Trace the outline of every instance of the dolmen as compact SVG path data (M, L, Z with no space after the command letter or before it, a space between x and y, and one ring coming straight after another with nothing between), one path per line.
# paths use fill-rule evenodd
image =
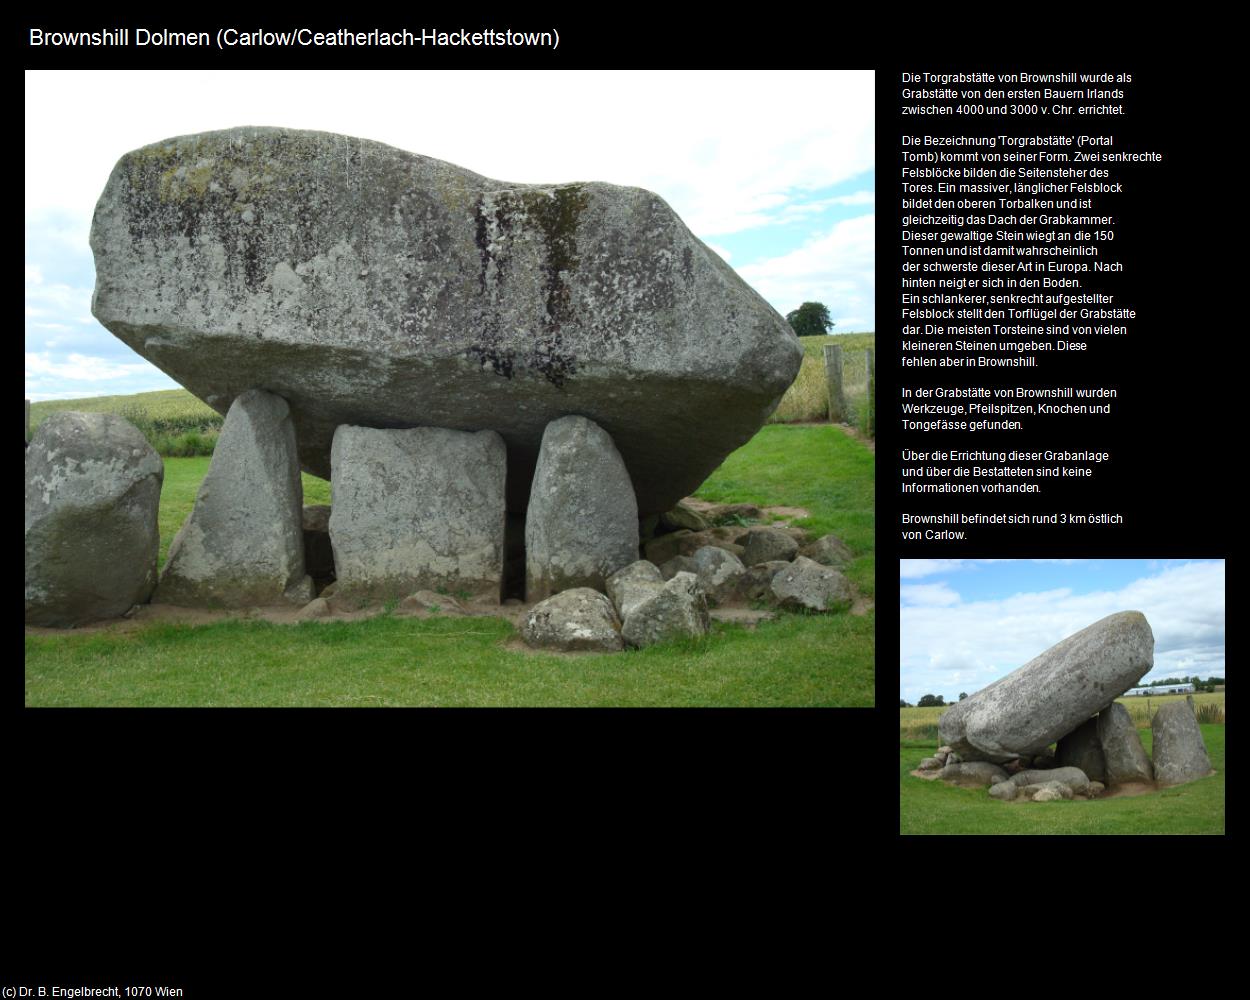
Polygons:
M1127 786L1142 789L1184 783L1212 773L1198 724L1189 702L1165 703L1153 720L1153 760L1147 755L1127 709L1115 701L1153 667L1154 635L1144 615L1134 610L1112 614L1069 636L1013 672L950 707L939 719L939 736L943 744L934 756L922 761L916 773L961 785L987 788L994 799L1042 801L1092 797Z

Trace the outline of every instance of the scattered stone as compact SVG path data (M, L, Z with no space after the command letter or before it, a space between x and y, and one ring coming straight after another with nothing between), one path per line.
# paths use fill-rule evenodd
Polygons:
M692 497L686 497L682 503L699 513L714 525L722 525L762 519L764 513L757 505L743 503L720 503L705 501Z
M1104 792L1106 787L1102 782L1096 781L1090 781L1087 791L1087 795L1091 798L1099 797Z
M1042 770L1024 770L1010 777L1011 782L1019 787L1057 782L1064 784L1077 793L1084 794L1088 789L1090 783L1086 774L1078 768L1069 766Z
M588 587L602 590L609 576L639 559L638 510L628 472L610 435L595 423L580 416L567 416L551 422L543 435L525 525L527 600L535 601L571 588Z
M956 753L952 752L948 752L946 760L947 764L960 763L962 762L962 758Z
M635 608L624 623L623 636L628 645L641 648L679 638L707 635L710 627L706 598L696 575L680 573L664 584L659 592Z
M699 581L710 604L717 605L728 603L736 597L740 579L745 572L745 568L737 556L723 549L713 546L708 546L696 551L693 557Z
M1154 780L1153 768L1130 714L1123 704L1115 702L1100 712L1097 721L1097 733L1105 762L1105 776L1090 776L1114 784L1122 784L1132 782L1150 782Z
M788 567L775 574L771 584L772 593L779 606L790 609L805 609L813 611L826 611L843 610L850 607L853 597L850 584L838 570L820 565L799 555Z
M327 598L318 597L306 604L296 615L297 620L312 620L332 617L334 612Z
M1013 672L955 704L939 718L940 737L967 758L1002 761L1015 757L1034 755L1067 734L1138 681L1153 665L1154 637L1144 615L1132 610L1111 615L1069 636Z
M524 641L532 647L565 651L587 651L616 652L624 648L619 620L611 603L606 596L590 588L573 588L548 598L535 606L526 617L521 631Z
M1020 790L1008 780L991 785L987 793L993 798L1004 801L1013 801L1017 796Z
M951 763L948 756L948 761L940 774L941 780L967 787L982 787L1010 780L1004 769L988 762Z
M945 765L948 756L948 752L945 752L940 749L934 753L934 757Z
M923 771L936 770L940 770L945 766L943 761L936 757L928 757L923 759L918 766L918 769Z
M645 560L639 560L611 575L606 582L607 593L622 621L627 620L630 614L637 606L656 594L662 587L665 579L655 565Z
M672 531L684 529L699 533L712 527L712 523L682 500L673 509L660 515L660 525L667 531Z
M287 603L304 605L316 595L313 580L306 572L302 514L302 487L294 427L286 401L273 393L255 389L239 394L230 407L192 511L173 540L154 598L155 602L194 607L252 607Z
M747 567L770 561L790 561L796 556L799 546L795 539L773 527L761 527L752 529L746 533L742 561Z
M772 587L773 580L780 571L791 568L791 562L777 560L758 564L746 568L743 576L739 578L739 597L746 602L766 601L771 602L774 598Z
M731 541L735 534L732 529L718 527L699 532L683 530L655 538L644 545L644 552L648 560L659 566L678 555L692 555L700 549L709 546L716 546L732 553L740 558L745 549Z
M509 510L524 511L544 427L567 413L581 413L613 434L645 514L667 511L755 434L798 373L803 351L791 327L652 192L600 183L513 184L368 140L319 132L247 127L167 139L121 157L96 207L91 235L97 278L92 311L114 334L220 411L241 382L268 387L291 401L304 468L328 479L336 426L496 428L507 438Z
M667 560L659 569L663 580L667 581L680 572L686 572L698 574L698 565L692 556L680 555Z
M399 603L398 608L401 612L435 612L454 615L462 615L466 613L464 606L454 597L427 590L421 590L405 598Z
M25 535L25 624L41 626L72 627L95 620L122 616L135 604L146 603L156 582L159 545L158 509L164 463L138 430L119 416L101 413L60 412L52 414L38 427L25 451L24 531Z
M1027 786L1021 793L1030 798L1035 802L1056 801L1073 798L1073 791L1069 786L1059 782L1053 781L1040 785Z
M1170 786L1189 782L1213 773L1206 747L1194 713L1185 702L1170 702L1162 705L1152 720L1153 748L1153 768L1155 779L1159 785Z
M1087 775L1090 780L1103 780L1106 775L1104 757L1098 729L1098 718L1094 717L1087 720L1070 733L1059 740L1056 750L1055 761L1059 766L1070 766L1077 767Z
M823 565L841 568L853 561L854 557L850 549L842 541L832 534L828 534L816 541L801 548L798 553Z
M952 751L952 747L944 745L939 747L937 753L940 754L950 754Z
M400 599L421 590L443 590L497 602L501 599L505 525L504 502L505 446L495 431L466 432L432 427L387 430L343 425L335 434L330 531L335 557L338 598L373 601Z

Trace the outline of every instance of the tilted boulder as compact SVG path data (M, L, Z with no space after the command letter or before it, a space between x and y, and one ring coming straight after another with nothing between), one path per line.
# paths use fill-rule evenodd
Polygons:
M1133 782L1151 782L1154 778L1152 764L1145 751L1135 725L1126 707L1116 702L1098 714L1097 732L1105 762L1105 778L1097 778L1113 784L1121 784Z
M1103 750L1099 737L1097 717L1087 720L1070 733L1059 740L1056 749L1055 762L1059 767L1070 766L1078 768L1092 780L1103 780L1106 772Z
M521 630L524 641L532 647L568 651L586 651L609 652L621 651L624 647L619 619L609 599L602 594L589 588L572 588L539 602L527 615Z
M1021 667L949 708L939 719L939 737L966 758L1001 762L1017 757L1033 756L1063 737L1135 684L1153 665L1154 636L1144 615L1134 610L1111 615L1062 640Z
M735 554L714 546L707 546L696 551L693 558L699 582L710 603L718 605L727 603L736 598L739 581L745 572L745 567Z
M1170 702L1162 705L1152 720L1153 768L1155 779L1160 785L1175 785L1189 782L1213 773L1209 757L1194 712L1186 702Z
M696 576L686 573L678 573L654 595L633 609L624 623L622 634L628 645L640 648L680 638L704 636L709 632L710 624L706 598Z
M760 428L798 372L803 352L790 326L652 192L600 183L516 184L487 178L448 163L355 137L278 128L242 127L163 140L128 153L117 163L96 206L91 235L97 274L92 310L105 327L221 413L242 389L262 384L290 402L304 469L328 479L332 438L338 425L495 429L507 440L509 509L523 512L544 428L567 413L580 413L610 432L630 474L641 514L668 512Z
M544 432L525 521L526 571L526 593L528 601L537 601L564 590L581 586L603 591L608 577L638 560L639 543L637 506L629 475L610 435L594 422L572 414L552 422Z
M392 430L341 426L334 436L332 502L329 525L337 577L335 596L337 600L398 600L421 590L444 590L498 603L501 597L505 530L504 481L506 466L504 441L493 431L468 432L439 428Z
M285 603L304 605L314 598L312 578L306 574L301 477L288 405L280 397L262 390L248 390L237 397L228 411L207 473L199 488L194 507L172 542L154 598L155 602L189 606L249 607Z
M606 591L622 621L626 619L637 606L656 594L663 587L664 579L654 564L644 560L639 560L612 574L606 581Z
M33 626L68 627L125 614L133 605L146 602L156 583L159 546L158 511L164 463L139 431L120 416L102 413L59 412L47 418L36 431L25 451L25 623Z

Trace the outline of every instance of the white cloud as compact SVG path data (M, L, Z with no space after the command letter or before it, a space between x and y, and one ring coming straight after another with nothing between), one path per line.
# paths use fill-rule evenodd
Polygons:
M816 236L801 247L786 254L739 267L737 272L771 303L794 303L787 308L795 308L804 301L820 301L827 305L835 322L834 332L875 329L875 215L869 214L837 222L829 232Z
M908 585L900 587L900 597L903 604L914 606L924 605L929 606L949 606L959 603L960 595L943 583L936 584L926 584Z
M148 362L130 363L118 363L105 358L71 354L65 362L54 362L47 353L27 353L25 355L25 375L28 380L38 379L42 376L50 376L60 379L89 382L120 379L156 371Z

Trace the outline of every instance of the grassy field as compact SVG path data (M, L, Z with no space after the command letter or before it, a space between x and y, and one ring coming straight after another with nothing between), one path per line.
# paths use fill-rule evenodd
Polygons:
M26 636L25 701L26 705L219 705L730 706L872 706L874 697L874 614L784 615L755 629L720 624L703 640L610 656L537 655L506 646L515 633L510 625L497 619L381 617L359 622L313 622L287 626L238 619L200 626L147 623L132 629ZM837 531L858 557L847 573L865 596L873 591L873 456L833 426L768 426L734 455L697 492L703 498L806 507L813 515L802 523L816 534ZM189 513L208 458L167 459L161 510L162 559L177 528ZM305 476L305 503L329 502L329 483Z
M859 427L867 402L865 348L875 348L875 333L848 333L825 336L799 337L805 351L799 374L770 419L770 423L786 423L828 420L828 395L823 360L823 347L828 344L840 344L843 349L843 374L844 392L850 412L848 423Z
M936 740L938 736L937 728L938 720L949 706L920 708L914 707L900 709L900 740ZM1184 699L1185 695L1166 695L1155 697L1123 697L1116 700L1126 707L1139 729L1149 728L1150 719L1162 703ZM1194 695L1195 706L1200 710L1203 705L1217 705L1223 714L1225 706L1225 692L1201 693Z
M936 741L902 741L900 747L900 833L909 834L1225 834L1225 725L1202 725L1201 730L1215 774L1191 783L1135 797L1036 803L1004 803L990 798L985 789L965 789L914 777L909 772L938 747ZM1151 733L1147 729L1140 734L1148 754L1151 750Z
M103 396L69 400L32 402L30 418L32 432L53 413L62 411L99 412L115 413L126 418L142 433L157 452L166 457L204 456L211 455L224 420L222 416L184 389L177 389L120 396Z

